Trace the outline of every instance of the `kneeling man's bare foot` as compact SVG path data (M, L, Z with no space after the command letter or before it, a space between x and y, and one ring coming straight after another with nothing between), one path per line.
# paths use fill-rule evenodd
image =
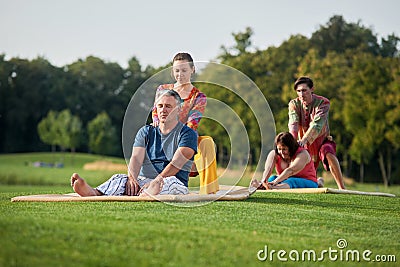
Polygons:
M71 185L76 193L77 193L81 196L97 196L102 195L99 191L89 186L84 179L80 177L77 173L74 173L71 177Z

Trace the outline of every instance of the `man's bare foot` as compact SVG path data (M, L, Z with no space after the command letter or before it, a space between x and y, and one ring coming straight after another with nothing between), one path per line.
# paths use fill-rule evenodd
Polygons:
M142 191L139 196L151 196L159 194L163 186L163 181L162 179L158 179L156 178L147 185Z
M71 177L71 185L76 193L77 193L81 196L97 196L102 195L99 191L89 186L84 179L80 177L77 173L74 173Z

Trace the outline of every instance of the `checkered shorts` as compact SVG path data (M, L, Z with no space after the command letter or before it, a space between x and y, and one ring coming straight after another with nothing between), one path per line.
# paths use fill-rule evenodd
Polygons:
M97 187L96 189L105 195L121 196L125 194L125 188L128 177L126 174L115 174L108 180L102 184ZM171 176L164 178L164 184L162 189L160 195L170 194L175 195L188 194L189 192L188 188L178 179L174 176ZM137 180L139 185L141 189L145 184L150 183L153 179L148 178L139 176Z

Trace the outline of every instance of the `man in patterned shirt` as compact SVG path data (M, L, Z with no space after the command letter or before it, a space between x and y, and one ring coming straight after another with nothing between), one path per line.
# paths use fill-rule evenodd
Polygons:
M328 121L329 115L330 102L327 98L314 94L314 86L311 78L303 76L297 79L294 85L294 89L299 97L289 102L289 121L288 125L290 133L297 139L299 144L308 150L314 162L316 171L321 160L326 171L330 170L337 184L339 189L345 189L343 178L339 162L336 156L336 144L330 135L329 125Z

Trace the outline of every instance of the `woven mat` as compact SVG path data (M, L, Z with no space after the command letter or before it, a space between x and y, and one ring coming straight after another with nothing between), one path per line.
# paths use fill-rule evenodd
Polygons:
M247 199L250 195L247 187L223 185L220 185L220 190L215 194L200 195L197 190L185 195L167 195L145 196L96 196L82 197L75 193L65 194L52 194L32 195L18 196L11 199L12 202L79 202L114 201L125 202L152 201L175 202L190 202L213 201L231 201Z
M343 194L353 194L360 195L379 196L392 197L396 197L396 195L388 193L378 192L368 192L352 190L344 190L329 188L299 188L295 189L284 189L262 190L258 190L255 192L272 193L311 193L315 194L322 193Z

